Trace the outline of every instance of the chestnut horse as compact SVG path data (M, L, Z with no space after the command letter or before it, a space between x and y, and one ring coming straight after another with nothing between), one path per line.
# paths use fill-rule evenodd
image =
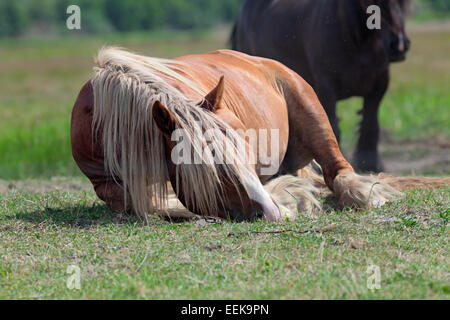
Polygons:
M277 189L290 189L295 196L302 198L301 207L315 207L317 202L312 195L314 188L324 182L338 199L341 206L365 208L401 198L402 193L373 177L358 176L342 154L326 114L312 88L297 74L278 62L228 50L223 50L200 55L193 55L167 60L145 57L114 48L99 51L95 75L83 87L73 109L71 128L71 137L73 156L81 170L91 181L98 196L115 211L133 211L141 217L163 210L167 205L169 181L181 203L190 211L196 214L240 221L258 218L277 221L284 217L282 197L273 196ZM181 156L191 155L198 156L201 162L179 162L174 155L179 145L175 137L178 132L183 132L184 143L193 148ZM271 132L263 142L259 136L253 145L244 133L251 129ZM319 177L307 166L314 160L322 167L323 177ZM220 152L232 160L225 163L215 161ZM301 168L301 179L291 176L270 180L284 174L296 175ZM260 160L263 153L273 159L272 163ZM212 146L215 152L203 152L204 146ZM400 180L392 178L389 183L399 185ZM253 161L247 161L243 153L249 153ZM213 134L205 135L207 129L212 129ZM414 186L424 181L414 181ZM270 166L276 170L265 170Z

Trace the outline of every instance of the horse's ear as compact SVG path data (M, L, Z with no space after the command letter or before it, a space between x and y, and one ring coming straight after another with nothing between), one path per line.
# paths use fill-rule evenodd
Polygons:
M156 124L159 129L165 136L170 138L173 132L176 128L176 121L174 116L167 107L164 106L161 102L157 100L153 103L152 114L153 118Z
M210 111L213 112L217 111L220 107L220 104L222 100L224 91L224 76L222 76L219 81L218 85L207 95L206 96L204 101L201 107Z

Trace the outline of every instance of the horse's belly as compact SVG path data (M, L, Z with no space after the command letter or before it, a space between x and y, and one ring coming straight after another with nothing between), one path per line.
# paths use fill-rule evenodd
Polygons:
M276 99L271 104L261 108L259 112L255 109L253 122L258 124L246 126L256 131L254 133L257 137L257 145L253 150L257 149L257 158L256 171L260 177L270 177L276 174L279 170L281 164L286 154L288 145L289 135L289 121L285 99Z

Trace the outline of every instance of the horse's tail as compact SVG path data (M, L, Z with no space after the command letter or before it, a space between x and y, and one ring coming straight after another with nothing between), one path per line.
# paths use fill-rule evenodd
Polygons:
M232 50L236 50L237 48L237 26L238 22L234 22L236 23L234 25L228 41L228 43Z
M450 177L437 178L425 177L398 177L392 176L385 174L380 174L378 177L380 181L381 181L401 191L406 191L412 189L431 189L443 187L450 187Z

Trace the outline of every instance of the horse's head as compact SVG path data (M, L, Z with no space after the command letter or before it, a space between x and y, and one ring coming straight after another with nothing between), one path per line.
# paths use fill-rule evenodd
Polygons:
M381 18L381 30L370 30L369 32L381 40L383 47L389 58L390 62L397 62L405 60L411 43L405 29L405 17L407 13L409 2L409 0L364 0L364 7L365 11L371 5L375 5L380 8Z
M405 18L407 1L403 0L386 0L380 1L380 5L382 17L382 26L381 33L383 42L385 49L389 54L390 60L392 62L402 61L406 59L406 54L410 47L410 40L405 29Z
M224 90L224 82L222 78L216 88L210 92L200 104L181 110L171 110L159 101L154 102L152 111L153 119L164 137L169 177L172 185L179 199L185 207L196 214L210 216L218 216L225 219L230 218L237 221L245 221L260 218L275 222L281 218L279 208L263 187L252 166L247 164L242 157L242 149L237 146L238 141L243 141L234 130L241 129L242 123L232 113L221 107L221 101ZM247 152L249 147L244 144L244 148Z

